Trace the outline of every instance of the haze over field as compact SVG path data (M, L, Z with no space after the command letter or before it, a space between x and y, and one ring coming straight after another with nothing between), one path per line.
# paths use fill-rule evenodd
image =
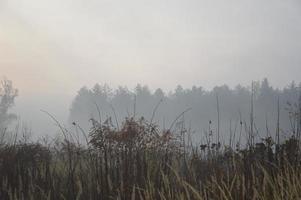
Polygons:
M238 84L249 85L252 80L261 80L267 76L273 86L281 88L288 85L292 80L299 82L301 78L301 3L297 0L254 1L167 0L153 0L149 1L133 0L126 1L118 0L113 1L105 0L0 0L0 75L5 76L14 82L14 86L20 90L20 94L16 101L15 111L37 132L45 134L52 130L53 124L39 109L44 109L57 116L60 121L64 122L68 119L70 105L78 90L85 85L91 87L96 83L106 83L114 88L120 85L134 88L137 83L147 84L151 89L161 88L166 91L174 90L178 84L187 89L195 85L210 89L217 85L228 84L231 88Z

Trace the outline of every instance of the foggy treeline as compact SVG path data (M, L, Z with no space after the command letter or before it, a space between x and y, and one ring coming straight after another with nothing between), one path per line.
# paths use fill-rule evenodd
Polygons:
M123 87L112 89L107 85L96 85L90 89L86 87L80 89L71 106L68 129L47 111L40 110L53 120L59 128L61 136L50 138L46 136L36 141L30 139L30 130L17 127L13 130L6 130L16 119L16 114L9 113L19 92L8 79L0 83L0 199L8 200L23 199L126 199L164 199L168 200L185 199L201 200L206 199L247 199L286 199L291 200L300 199L301 163L300 145L301 129L301 84L292 83L282 89L274 89L265 78L262 82L252 82L251 86L238 86L232 89L225 85L208 90L195 86L188 90L180 86L167 94L160 89L152 91L146 86L137 85L133 91Z
M260 81L254 82L248 86L243 86L239 85L232 89L226 85L214 87L212 90L206 90L201 87L194 86L190 89L185 89L178 85L175 90L168 93L159 88L152 92L148 87L138 84L134 90L132 91L125 87L119 87L116 89L112 89L107 85L101 85L97 84L92 88L83 87L79 91L73 102L70 110L69 123L75 123L80 125L84 130L88 131L91 126L91 118L98 120L107 120L110 116L116 127L122 122L125 117L142 117L146 120L154 122L164 129L168 129L177 117L179 117L175 127L183 124L188 131L199 141L203 140L205 133L209 131L216 135L219 127L221 140L225 142L232 136L232 140L237 142L238 138L234 136L241 132L244 139L248 128L250 128L251 113L253 113L254 119L254 130L257 141L262 137L270 136L275 137L279 121L280 125L280 137L285 138L292 136L297 128L297 123L293 115L294 111L300 107L299 96L301 86L293 82L282 89L273 88L269 83L267 79ZM185 112L181 117L178 116Z

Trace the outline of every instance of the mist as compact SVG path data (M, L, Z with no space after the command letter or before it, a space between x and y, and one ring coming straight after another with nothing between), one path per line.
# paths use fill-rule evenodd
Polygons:
M295 0L269 2L256 0L251 2L221 1L214 2L205 0L199 1L192 0L186 1L136 1L87 1L77 0L52 1L24 0L1 0L0 5L0 74L9 78L19 90L19 96L16 100L15 111L25 123L38 125L31 128L40 136L51 130L52 122L39 110L46 110L53 114L63 123L67 124L72 101L81 87L86 86L91 89L95 83L107 84L112 88L125 85L133 91L137 83L148 86L152 92L161 87L167 94L180 84L183 88L202 87L206 90L210 90L217 86L225 84L232 88L239 84L249 86L253 80L260 81L267 77L274 88L284 88L294 80L300 82L301 44L300 38L301 26L300 2Z
M301 105L301 0L252 0L248 1L228 0L46 0L0 0L0 200L30 199L65 200L109 199L160 200L196 200L301 199Z

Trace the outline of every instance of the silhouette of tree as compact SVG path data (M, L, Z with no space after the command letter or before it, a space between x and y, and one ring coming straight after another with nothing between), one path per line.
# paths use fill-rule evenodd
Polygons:
M18 90L13 87L12 81L8 80L5 78L1 81L0 86L0 129L5 128L9 123L17 118L15 114L9 113L9 109L14 106L14 103L15 99L18 95Z
M154 94L155 98L158 100L162 99L166 96L165 95L162 89L160 88L156 89L156 90Z

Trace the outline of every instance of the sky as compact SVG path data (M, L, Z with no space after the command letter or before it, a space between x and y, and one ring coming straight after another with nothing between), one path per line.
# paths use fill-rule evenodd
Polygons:
M90 87L96 83L106 83L114 87L120 85L132 88L138 83L147 84L153 89L160 87L166 90L172 90L179 84L185 87L195 85L211 88L216 85L227 84L233 87L239 83L247 86L253 80L261 80L266 76L275 87L284 87L293 80L300 82L301 75L301 2L297 0L197 0L45 0L0 0L0 75L12 80L20 92L19 103L20 112L27 115L31 105L52 110L68 110L72 99L81 86L86 85ZM65 118L68 114L60 114L61 118Z

